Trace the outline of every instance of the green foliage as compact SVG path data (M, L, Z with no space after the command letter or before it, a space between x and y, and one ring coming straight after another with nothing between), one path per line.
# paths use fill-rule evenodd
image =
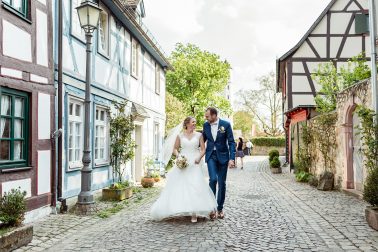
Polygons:
M364 156L364 164L367 169L368 173L364 188L364 199L368 202L373 206L378 206L378 123L374 123L374 119L375 115L374 111L364 106L358 106L356 110L358 115L361 120L361 125L359 131L363 145L362 152Z
M273 168L279 168L281 167L281 163L278 156L274 156L270 162L270 167Z
M252 142L254 146L258 146L275 147L284 147L286 144L285 138L281 137L254 137L256 138L252 138L251 141Z
M195 115L198 124L201 125L204 121L204 115L205 109L209 106L214 106L218 108L227 115L232 114L231 106L228 100L224 98L223 93L229 81L231 66L227 61L222 61L218 55L202 50L195 45L191 44L185 45L178 43L170 59L175 70L167 72L166 76L167 86L167 91L175 97L182 103L185 110L185 114L190 115Z
M133 131L135 127L132 116L126 114L126 110L127 102L120 103L114 102L114 106L116 110L116 113L111 115L110 120L110 137L111 159L111 163L113 167L115 174L114 178L117 177L119 182L122 182L123 178L124 170L123 166L129 161L133 159L135 152L135 148L136 146L132 136Z
M155 171L151 173L151 177L154 178L160 178L160 175L158 171Z
M311 131L311 127L310 127L306 125L302 125L301 131L302 145L298 152L296 154L296 159L294 163L295 169L299 172L303 171L305 172L309 172L311 165L312 167L312 162L314 158L313 155L312 142L313 144L313 132Z
M124 182L114 183L108 188L113 189L122 189L129 188L130 186L130 182L128 181L122 181Z
M268 154L269 158L269 162L273 162L272 161L275 157L279 157L279 151L275 149L271 150Z
M359 81L369 78L371 74L369 67L367 64L366 56L365 53L362 53L357 56L349 60L347 67L341 67L339 73L333 62L323 63L325 64L319 64L318 68L312 77L321 87L318 94L315 99L317 107L317 111L321 113L327 113L335 110L337 102L337 94L344 89L349 87Z
M319 181L317 177L313 175L310 175L308 181L309 185L314 186L312 187L317 187L319 183Z
M19 189L13 189L9 192L5 192L3 197L0 197L0 221L7 226L18 226L22 224L26 210L26 200L25 202L26 191L22 192L19 187Z
M306 183L309 182L310 177L312 176L311 174L307 172L302 171L297 173L296 174L295 176L297 181L300 182Z
M265 135L273 137L281 136L283 134L283 130L281 125L282 119L282 94L276 91L276 80L275 72L271 71L271 72L263 76L258 79L260 86L258 90L253 89L247 90L240 90L238 94L240 104L242 108L253 116L253 117L258 123L261 129L264 131Z
M241 130L244 137L249 138L251 137L251 132L253 123L253 119L251 114L247 112L243 111L237 111L233 116L233 129L236 130Z
M166 92L166 102L165 106L166 110L166 132L173 128L185 119L185 114L186 114L183 103L171 94L168 92Z

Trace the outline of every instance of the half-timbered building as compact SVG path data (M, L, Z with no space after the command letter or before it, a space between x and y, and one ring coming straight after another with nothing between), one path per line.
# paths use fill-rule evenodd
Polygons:
M316 115L315 108L315 97L320 88L311 76L318 68L319 63L332 62L339 69L347 64L348 60L364 51L368 56L370 52L370 43L367 29L368 19L368 0L332 0L307 32L293 48L277 60L277 92L282 92L283 98L284 128L286 133L287 145L287 161L293 164L293 158L300 145L300 139L299 135L301 124Z
M55 91L53 81L52 14L52 3L48 0L1 0L0 6L0 117L0 196L14 188L19 188L26 193L28 214L26 216L27 221L44 214L49 214L51 210L50 205L54 203L52 186L54 177L54 158L51 137L54 128L54 99Z
M99 25L92 38L93 46L92 59L90 63L92 67L92 99L90 131L91 136L93 179L93 190L99 189L109 185L112 181L113 176L110 162L109 117L113 101L128 101L129 112L134 115L136 128L134 134L137 147L134 161L127 164L126 178L132 181L139 181L144 174L143 159L147 155L161 161L161 149L165 125L165 72L170 65L160 46L142 22L145 12L143 1L107 0L100 0L99 5L102 10ZM62 116L63 140L61 158L61 164L58 179L58 196L63 199L75 196L80 192L83 145L85 81L86 52L84 34L80 26L76 9L80 4L81 0L63 0L63 12L62 19L63 25L62 34L56 34L56 44L59 48L59 36L62 36L63 55L62 60Z

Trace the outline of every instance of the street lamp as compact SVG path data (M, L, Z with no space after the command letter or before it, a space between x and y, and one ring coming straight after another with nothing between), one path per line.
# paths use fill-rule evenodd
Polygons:
M80 208L86 212L94 202L94 199L92 189L92 168L90 167L91 161L90 136L90 121L91 99L91 64L92 42L92 35L95 29L97 29L100 13L102 10L92 1L87 0L82 2L80 6L76 8L78 13L81 27L85 30L86 44L86 74L85 97L85 109L84 132L84 145L82 163L83 161L83 167L81 171L81 191L78 197L78 204Z

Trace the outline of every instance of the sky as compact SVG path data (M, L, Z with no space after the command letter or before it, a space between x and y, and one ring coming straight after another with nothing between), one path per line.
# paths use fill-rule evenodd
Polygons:
M232 67L232 93L245 89L258 89L258 77L275 70L275 63L277 59L293 47L301 38L315 21L331 0L144 0L146 15L144 22L168 55L174 48L176 43L193 43L205 50L219 54L221 58L230 62Z

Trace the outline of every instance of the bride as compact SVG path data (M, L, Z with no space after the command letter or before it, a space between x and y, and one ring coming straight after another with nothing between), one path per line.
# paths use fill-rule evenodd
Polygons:
M197 217L208 217L210 212L215 211L217 204L214 195L205 179L201 165L201 161L205 153L205 145L201 133L196 132L196 120L192 117L187 117L183 123L173 129L168 136L165 143L164 152L164 162L167 164L173 153L176 157L183 156L188 160L188 166L185 168L179 168L175 165L167 176L166 185L157 201L153 205L151 209L151 215L153 220L163 220L171 217L190 216L193 223L197 221Z

